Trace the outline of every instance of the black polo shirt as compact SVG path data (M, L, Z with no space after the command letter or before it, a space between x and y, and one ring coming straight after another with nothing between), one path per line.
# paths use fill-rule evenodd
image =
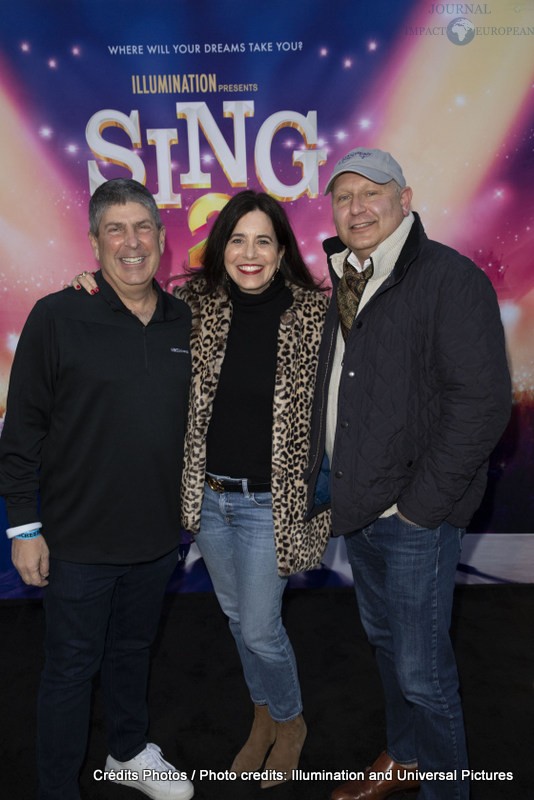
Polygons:
M70 288L38 300L23 329L12 369L6 418L0 444L0 493L5 496L10 526L42 520L44 535L53 557L84 563L139 563L160 557L178 544L180 525L179 496L191 366L189 343L191 316L188 305L163 292L157 284L158 302L153 318L146 327L124 305L108 283L97 273L100 291L95 297ZM38 512L38 491L42 505Z

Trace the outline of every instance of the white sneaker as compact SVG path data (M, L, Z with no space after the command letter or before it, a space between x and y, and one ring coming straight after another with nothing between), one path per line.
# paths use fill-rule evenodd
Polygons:
M110 755L107 758L105 767L106 779L135 788L144 793L153 800L190 800L194 795L194 788L192 783L188 780L185 772L178 771L169 763L163 759L161 749L153 743L148 743L145 749L135 757L125 762L119 762Z

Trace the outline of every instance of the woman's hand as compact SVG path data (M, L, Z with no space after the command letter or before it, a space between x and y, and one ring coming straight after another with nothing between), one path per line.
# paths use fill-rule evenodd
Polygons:
M76 276L71 280L70 286L77 290L81 290L82 288L88 293L93 295L99 292L99 290L94 277L94 273L86 271L84 271ZM68 286L64 287L68 289Z

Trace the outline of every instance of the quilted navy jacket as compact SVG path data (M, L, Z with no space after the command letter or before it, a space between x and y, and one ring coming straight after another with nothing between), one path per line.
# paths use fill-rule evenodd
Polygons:
M428 239L417 215L392 273L358 314L347 341L339 390L337 425L330 477L330 492L334 535L347 534L368 525L396 502L402 515L423 527L435 528L444 521L465 528L481 501L487 481L487 460L508 422L511 406L511 387L497 297L486 275L468 259L448 247ZM316 500L316 485L324 454L326 401L338 322L335 288L340 280L331 268L333 292L321 348L312 425L308 507L311 517L321 507ZM323 243L328 256L345 249L337 236Z

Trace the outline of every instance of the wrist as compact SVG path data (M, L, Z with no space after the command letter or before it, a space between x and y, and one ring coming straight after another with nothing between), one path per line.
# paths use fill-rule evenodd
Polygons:
M32 540L37 538L41 536L41 532L40 529L33 530L18 534L11 538L22 540Z
M18 537L22 534L39 532L42 527L42 523L34 521L33 522L21 525L11 527L6 530L6 534L9 539L13 538Z

